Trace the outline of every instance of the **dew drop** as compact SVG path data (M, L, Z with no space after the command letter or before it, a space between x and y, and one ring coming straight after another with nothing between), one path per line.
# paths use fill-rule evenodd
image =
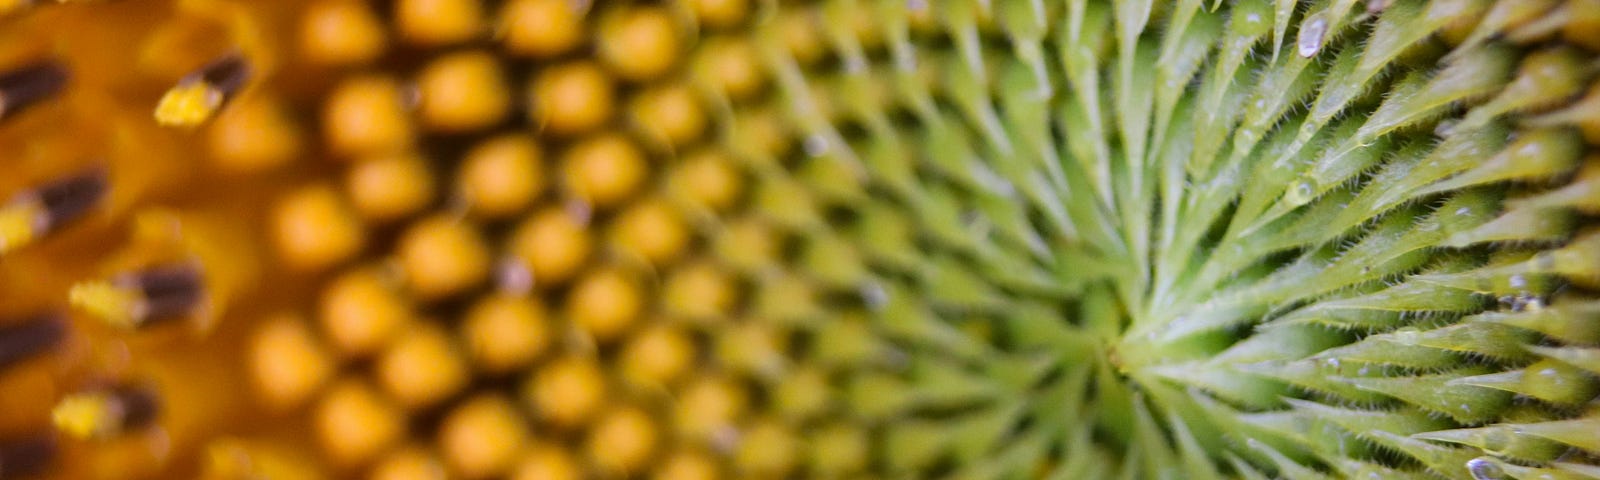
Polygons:
M886 289L880 284L876 282L869 282L864 284L860 287L859 292L863 302L867 308L873 311L880 311L889 302L889 295Z
M1535 265L1535 271L1540 272L1548 272L1554 269L1556 265L1555 253L1548 251L1539 253L1534 259Z
M1483 447L1486 451L1493 452L1501 452L1508 448L1514 440L1515 432L1502 428L1492 428L1487 433L1479 435Z
M1474 287L1477 291L1484 292L1494 291L1493 281L1487 277L1478 277L1474 282Z
M738 447L741 435L739 431L734 427L725 425L714 430L711 434L710 442L713 448L720 452L732 452Z
M1325 19L1320 16L1306 23L1301 31L1297 40L1297 46L1299 55L1305 58L1309 58L1315 55L1320 51L1323 38L1326 33L1327 23Z
M1518 149L1517 149L1515 153L1520 156L1527 157L1535 157L1540 156L1543 150L1541 144L1534 142L1529 142Z
M824 155L829 150L829 141L820 134L814 134L807 137L802 144L802 148L807 155L813 157L818 157Z
M1413 327L1405 327L1392 332L1392 340L1396 343L1404 345L1416 345L1421 338L1421 332L1417 329Z
M1245 127L1239 130L1240 137L1244 142L1253 143L1257 141L1260 136L1260 132L1258 129Z
M1504 478L1504 474L1500 467L1490 460L1481 457L1470 460L1466 463L1466 468L1475 480L1499 480Z
M1013 183L981 163L972 162L968 170L975 181L986 189L1001 196L1010 197L1016 195L1017 189Z
M1451 119L1447 119L1439 122L1435 127L1434 134L1439 137L1449 137L1454 133L1456 124L1460 121Z
M1509 279L1510 286L1514 288L1522 289L1527 287L1527 279L1522 275L1512 275Z
M880 358L884 367L890 371L895 372L903 372L910 367L910 354L901 349L890 347L885 347L882 352Z
M1544 306L1543 299L1536 295L1525 292L1499 298L1499 302L1505 307L1514 312L1536 312L1543 309ZM1518 286L1516 278L1512 278L1512 286Z
M422 95L420 87L413 85L404 86L400 91L400 98L402 105L409 109L415 109L419 107L422 100Z
M1533 312L1537 312L1543 310L1544 306L1543 299L1539 297L1530 295L1524 304L1524 311Z
M979 223L983 221L983 214L976 210L968 209L960 213L958 217L960 222L969 229L973 229L978 227Z
M502 292L515 295L525 295L532 291L535 284L535 280L531 271L517 259L508 257L502 259L497 263L494 271L495 285Z
M914 72L917 68L917 61L916 54L913 47L907 44L903 47L904 54L895 55L895 60L896 68L903 72Z
M1315 192L1315 186L1310 180L1300 180L1291 184L1283 196L1283 200L1293 206L1299 206L1307 204L1314 198Z
M865 72L868 66L867 61L863 58L859 56L850 56L845 62L844 69L845 73L852 74L860 74Z
M593 213L593 209L591 205L583 200L573 199L563 203L563 211L572 218L575 223L583 226L587 226L592 218Z

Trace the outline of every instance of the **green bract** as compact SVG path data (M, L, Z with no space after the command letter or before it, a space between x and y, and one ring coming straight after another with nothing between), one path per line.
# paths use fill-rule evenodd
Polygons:
M825 0L812 6L777 2L769 16L817 15L832 53L818 60L793 56L776 21L758 28L759 43L782 92L775 106L734 110L726 135L757 175L760 212L801 240L783 283L804 282L825 298L858 304L868 321L860 324L824 308L772 312L772 319L809 332L810 343L792 362L828 367L845 416L877 430L873 468L889 477L1012 478L1600 478L1600 416L1591 405L1600 389L1600 221L1600 161L1594 156L1597 54L1566 40L1567 22L1598 7L1592 2L1454 0L1366 1ZM786 114L799 150L778 158L742 139L742 125L775 109Z

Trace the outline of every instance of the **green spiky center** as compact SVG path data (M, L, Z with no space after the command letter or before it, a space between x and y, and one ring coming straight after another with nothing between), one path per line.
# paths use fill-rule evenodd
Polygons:
M1569 281L1594 285L1600 236L1580 228L1593 222L1597 179L1578 172L1590 147L1571 124L1590 81L1594 54L1553 41L1516 41L1508 19L1527 14L1557 22L1555 10L1483 1L1397 1L1378 11L1352 0L1237 2L1224 8L1192 0L1173 2L1010 1L862 2L778 8L785 15L818 14L833 54L819 67L790 56L776 26L761 37L803 152L783 159L744 149L761 184L756 200L775 222L802 238L798 273L830 291L860 295L874 331L902 355L841 378L855 414L883 429L882 469L893 473L940 472L959 478L1001 478L1043 472L1047 478L1169 478L1379 476L1593 475L1574 428L1600 426L1582 407L1595 397L1596 300ZM1454 46L1435 32L1475 17L1478 25ZM728 138L741 147L740 118L758 112L736 111ZM793 313L805 329L828 330L827 322ZM883 26L855 31L863 11Z

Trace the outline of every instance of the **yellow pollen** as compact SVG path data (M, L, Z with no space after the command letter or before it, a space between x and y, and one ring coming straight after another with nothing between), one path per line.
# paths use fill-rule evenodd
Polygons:
M69 297L71 304L101 319L109 324L123 328L133 328L143 321L143 297L138 292L101 281L75 284L70 290Z
M52 411L53 422L59 430L68 435L80 439L103 438L113 435L117 432L123 412L107 394L100 392L71 395L61 400Z
M167 91L160 100L153 116L160 125L173 127L194 127L202 124L212 118L222 104L224 94L205 81L183 82Z
M36 202L25 201L16 204L0 207L0 254L20 248L35 241L40 233L40 219L44 213L42 207Z

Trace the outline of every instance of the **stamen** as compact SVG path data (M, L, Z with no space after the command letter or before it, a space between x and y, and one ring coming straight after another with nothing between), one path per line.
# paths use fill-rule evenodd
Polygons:
M191 314L204 300L203 280L197 267L191 264L179 264L152 268L120 275L108 281L85 282L73 286L69 294L71 303L111 324L125 328L139 328L150 322L173 319Z
M45 60L0 73L0 121L13 116L24 109L37 103L42 100L59 92L67 81L67 72L64 67L51 61ZM5 11L4 7L0 7L0 11Z
M56 181L38 188L17 194L8 202L0 206L0 254L25 246L65 224L82 216L103 199L109 187L107 176L104 170L95 169L86 173Z
M7 478L21 478L41 473L49 466L57 452L57 443L53 436L48 434L36 434L23 439L9 440L0 444L0 476Z
M16 323L0 327L0 369L31 357L57 345L66 336L66 326L59 315L51 314L45 314Z
M252 74L252 68L242 55L233 53L219 59L180 80L176 86L166 92L157 105L154 116L158 123L164 126L181 127L195 127L208 121L236 94L241 91Z
M127 431L142 427L152 422L160 411L160 404L155 392L145 387L124 385L105 389L80 392L67 396L57 403L52 412L53 422L60 431L70 436L81 439L108 439Z

